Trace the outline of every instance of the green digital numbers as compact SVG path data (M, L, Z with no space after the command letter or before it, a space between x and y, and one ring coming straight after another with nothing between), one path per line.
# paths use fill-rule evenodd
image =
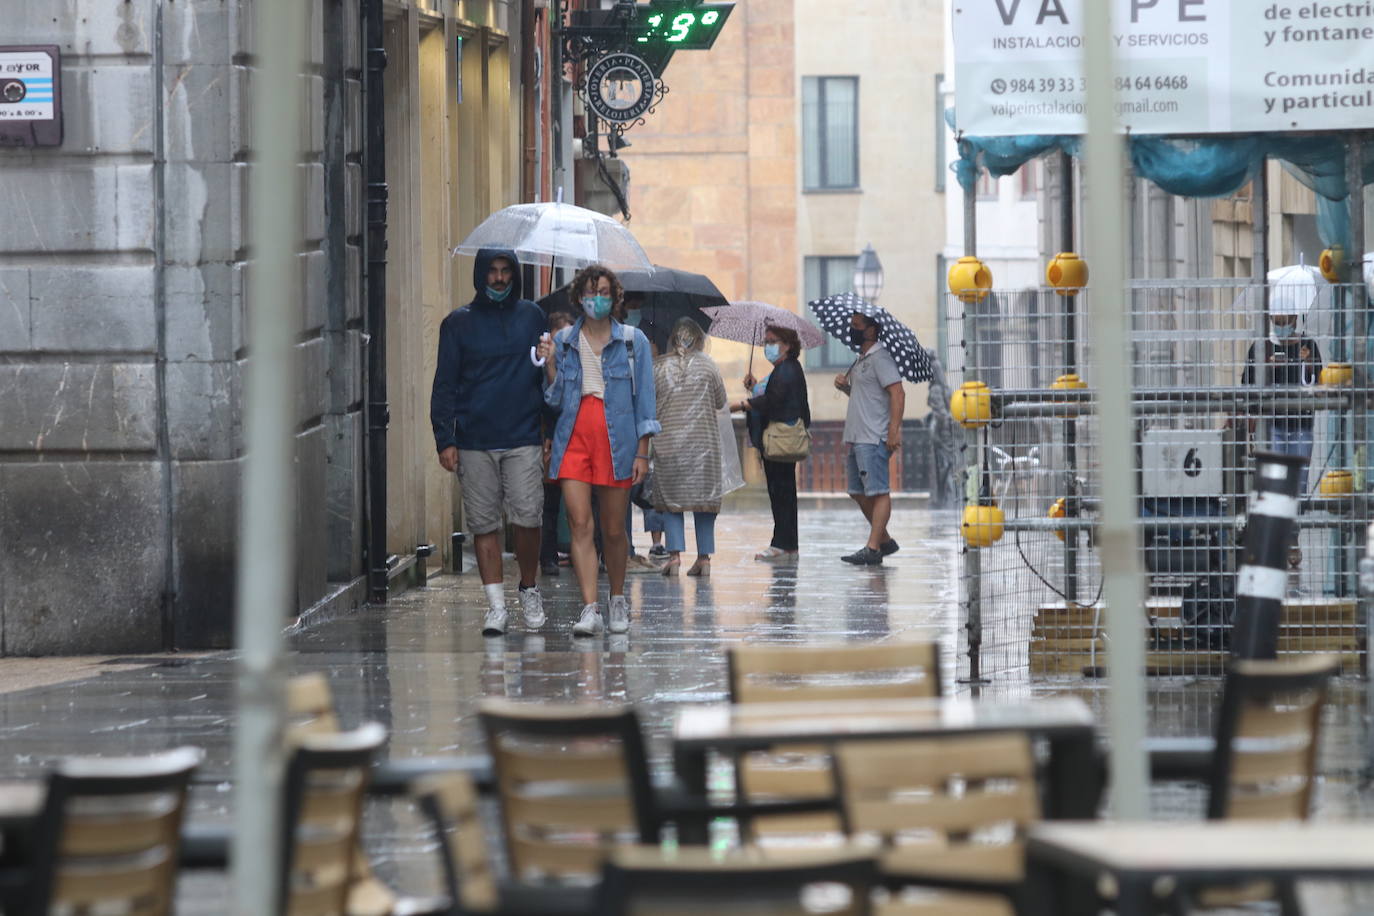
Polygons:
M672 0L672 2L655 2L652 7L640 4L641 17L635 41L641 45L659 45L665 49L704 50L711 47L734 6L734 2L699 2L695 0Z
M690 35L692 26L696 24L696 15L691 12L682 12L675 17L672 23L670 33L666 40L671 43L681 43Z

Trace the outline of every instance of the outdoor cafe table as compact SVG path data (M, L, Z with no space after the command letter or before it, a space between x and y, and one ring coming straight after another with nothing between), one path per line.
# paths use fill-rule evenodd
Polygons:
M1095 882L1102 874L1110 874L1117 882L1116 916L1153 916L1161 908L1153 893L1158 879L1170 878L1180 886L1203 887L1260 880L1337 879L1374 880L1374 826L1337 823L1302 823L1253 821L1041 823L1031 827L1026 849L1030 879L1038 892L1031 894L1038 908L1032 912L1046 915L1066 912L1057 905L1055 877Z
M838 740L948 737L1017 730L1048 742L1049 754L1043 787L1044 813L1047 818L1084 819L1095 817L1102 778L1094 747L1094 720L1085 702L1073 697L1007 702L961 698L889 699L680 706L674 723L673 751L676 773L689 797L706 798L708 755L713 752L727 754L763 750L782 744L827 744ZM703 842L705 838L700 829L684 831L683 842Z

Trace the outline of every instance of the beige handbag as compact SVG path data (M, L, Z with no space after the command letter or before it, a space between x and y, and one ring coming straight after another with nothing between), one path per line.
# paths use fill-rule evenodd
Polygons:
M767 424L762 437L762 452L765 459L778 462L798 462L809 457L811 449L811 435L802 419L790 422L772 421Z

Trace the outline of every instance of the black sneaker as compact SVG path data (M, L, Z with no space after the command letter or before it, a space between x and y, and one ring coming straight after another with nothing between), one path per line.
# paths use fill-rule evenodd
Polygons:
M649 552L649 556L653 558L665 558L668 556L668 552L663 544L659 544L652 547Z
M899 544L893 539L889 539L883 543L879 549L880 553L884 557L890 556L899 551Z
M560 568L559 563L555 560L543 560L540 565L541 574L547 576L556 577L560 575Z
M854 565L865 566L874 566L882 564L883 555L879 550L875 550L865 546L852 554L841 557L843 561Z

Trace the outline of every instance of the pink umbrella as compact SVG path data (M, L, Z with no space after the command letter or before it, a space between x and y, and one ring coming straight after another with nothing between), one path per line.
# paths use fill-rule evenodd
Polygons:
M762 341L766 327L771 326L788 328L796 332L803 346L809 348L821 346L825 341L825 335L816 325L792 311L766 303L753 301L741 301L722 306L705 307L702 311L713 319L709 333L715 337L758 346Z

